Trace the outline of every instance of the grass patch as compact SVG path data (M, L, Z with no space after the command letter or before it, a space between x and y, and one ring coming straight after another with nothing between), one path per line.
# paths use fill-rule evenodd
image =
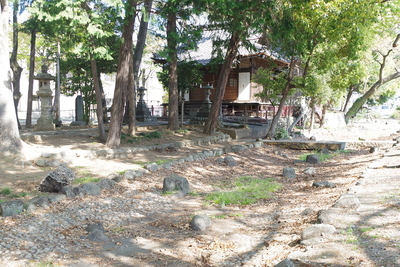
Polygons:
M85 177L77 178L73 180L73 184L84 184L88 183L93 182L95 183L100 181L101 179L99 178L88 176Z
M255 204L258 200L271 197L271 193L278 190L283 186L276 182L271 179L265 179L250 177L241 177L236 179L233 185L233 190L224 192L211 193L206 196L206 200L216 204L222 205L222 206L234 204L242 205Z
M162 137L162 135L161 133L157 131L152 131L154 132L146 133L140 133L136 136L132 136L122 133L121 134L121 140L125 140L124 141L132 144L134 143L138 143L142 141L150 141L148 140L158 139Z
M11 189L9 188L3 188L1 189L0 190L0 194L6 196L6 195L10 195L11 193Z
M21 198L26 196L28 194L24 192L17 193L13 193L11 189L9 188L3 188L1 189L0 190L0 195L4 196L8 198Z
M309 153L306 153L299 156L299 160L304 161L306 161L307 156L310 155L318 155L320 161L326 161L331 159L339 155L340 154L350 153L350 151L348 150L338 150L334 152L327 154L320 153L320 152L315 150Z

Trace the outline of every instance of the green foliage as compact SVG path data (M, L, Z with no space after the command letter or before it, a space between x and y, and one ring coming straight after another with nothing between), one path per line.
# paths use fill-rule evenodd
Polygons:
M3 195L10 195L11 193L11 189L9 188L4 188L0 189L0 194Z
M146 133L139 133L138 136L132 136L122 133L121 134L121 140L124 140L129 143L139 143L143 141L147 141L155 139L158 139L162 137L162 135L161 133L157 131L152 131L154 132Z
M15 193L14 194L10 188L3 188L1 189L0 190L0 195L2 195L8 198L21 198L26 196L28 194L24 192Z
M100 181L102 179L90 176L87 176L83 177L77 178L73 180L73 184L81 184L92 183L90 182L96 183Z
M194 61L179 61L177 66L178 86L178 90L181 95L190 91L196 89L196 85L201 85L203 77L202 65ZM157 73L157 77L162 84L164 89L167 91L170 78L169 71L169 63L163 65L162 71Z
M286 128L277 128L277 130L276 130L274 138L277 140L285 139L289 139L290 137L288 133Z
M255 203L259 200L271 197L272 195L271 193L276 191L280 189L281 185L271 179L266 179L250 177L243 177L236 179L232 186L234 190L230 191L211 193L207 195L206 200L223 206L228 205L234 204L243 205L247 205Z

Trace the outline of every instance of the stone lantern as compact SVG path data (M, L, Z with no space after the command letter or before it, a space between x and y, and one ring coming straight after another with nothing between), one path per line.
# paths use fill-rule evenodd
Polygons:
M137 89L137 90L139 98L136 108L136 117L138 121L143 122L153 121L157 121L157 119L156 118L152 116L151 112L146 103L144 99L146 88L142 87L141 87Z
M34 79L39 81L39 90L36 92L38 97L40 98L41 112L40 117L37 122L36 130L40 130L45 131L55 130L55 124L53 123L52 108L52 91L50 87L50 81L53 81L55 77L48 73L47 74L48 69L48 65L42 65L41 69L42 73L38 73L34 78Z
M210 99L211 91L211 90L215 89L210 85L208 84L200 88L205 90L205 98L200 109L195 116L196 117L191 118L190 123L193 124L204 125L205 121L207 120L210 113L210 111L212 103Z

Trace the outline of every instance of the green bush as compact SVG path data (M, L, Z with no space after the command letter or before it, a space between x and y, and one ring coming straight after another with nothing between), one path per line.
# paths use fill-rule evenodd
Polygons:
M275 136L274 136L276 140L287 139L291 138L289 136L289 135L287 131L287 129L283 128L278 128L276 131Z

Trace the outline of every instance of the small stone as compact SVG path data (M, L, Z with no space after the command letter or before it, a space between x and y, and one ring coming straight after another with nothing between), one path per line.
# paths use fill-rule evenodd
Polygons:
M211 221L209 217L205 215L195 215L190 222L190 225L193 230L196 230L203 231L211 225Z
M319 156L315 154L310 154L312 155L307 155L306 160L306 162L314 164L318 164L319 162Z
M287 178L295 178L297 177L296 172L294 168L286 167L283 170L283 176Z
M316 172L315 168L311 167L309 167L305 169L304 168L303 173L310 175L312 175L316 173Z
M325 181L316 181L314 182L313 182L312 186L318 188L335 188L336 186L336 184L331 182Z

